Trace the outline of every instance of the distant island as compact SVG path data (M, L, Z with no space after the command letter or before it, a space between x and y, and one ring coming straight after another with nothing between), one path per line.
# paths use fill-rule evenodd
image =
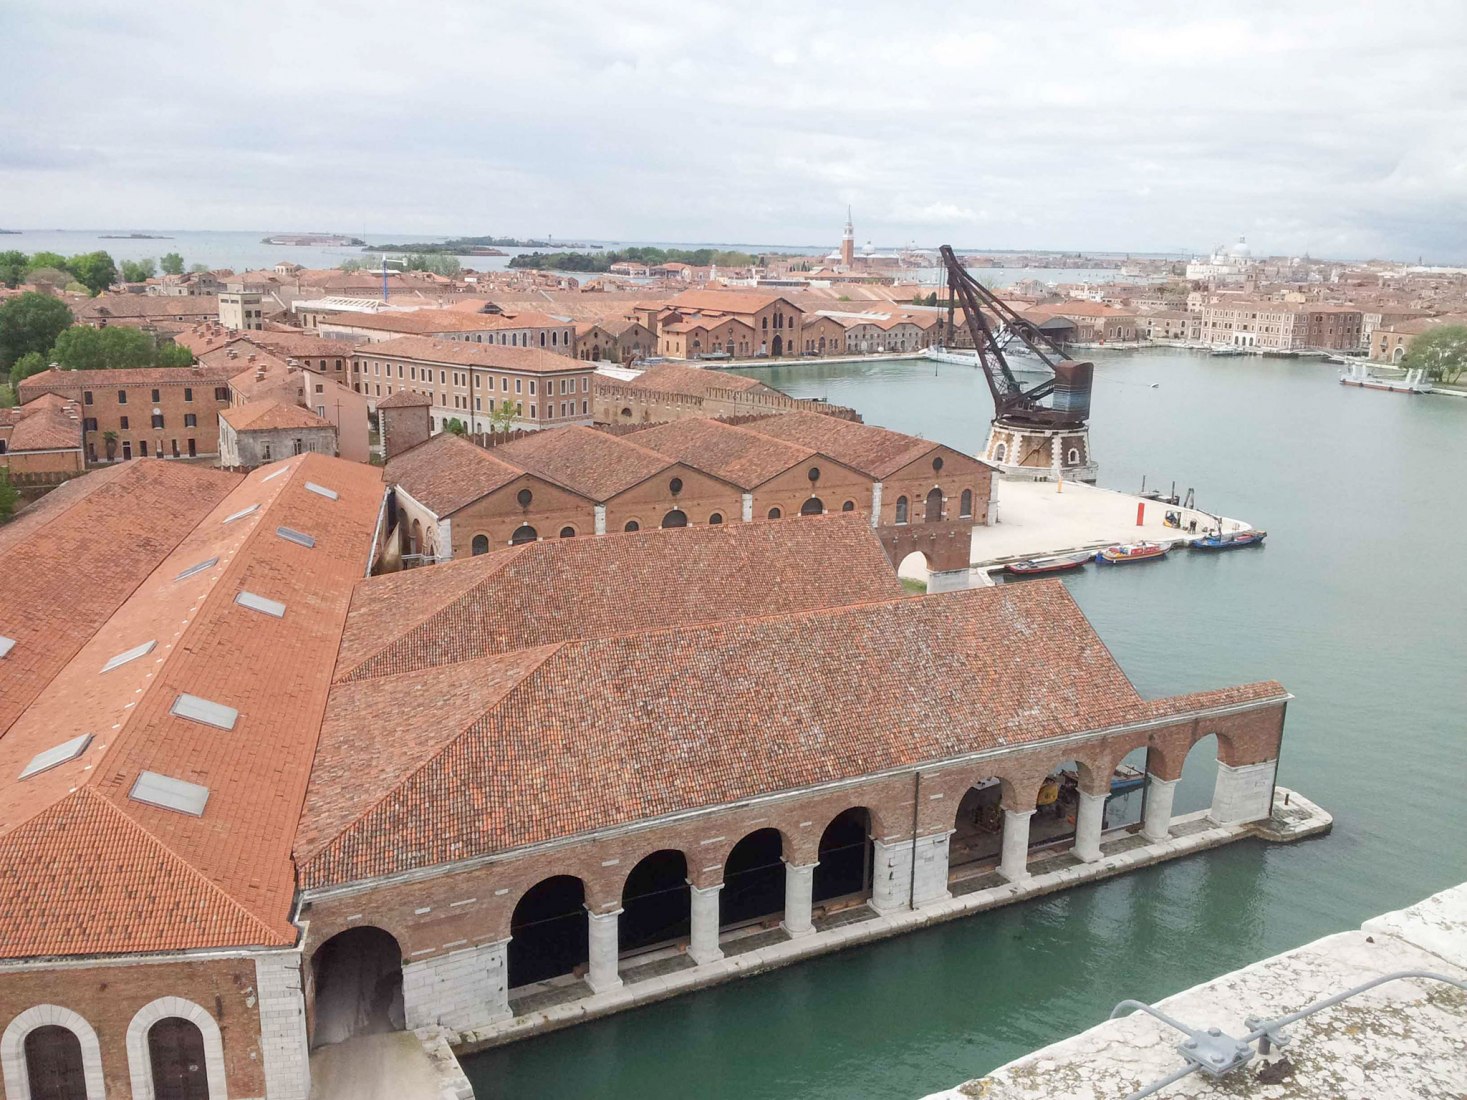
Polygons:
M170 236L141 233L134 232L125 234L99 234L97 239L153 240L166 240L175 239Z
M262 238L262 243L273 245L292 246L361 247L366 243L361 239L348 236L328 234L281 234Z
M387 252L405 252L419 254L434 254L492 256L506 256L499 248L545 248L556 247L553 241L487 236L455 238L441 242L418 242L399 244L366 245L366 251ZM582 244L564 244L559 247L570 249L579 249L599 246L589 246Z
M5 229L0 229L0 235L21 235L22 231L18 231Z
M571 251L548 253L536 252L514 256L509 263L510 268L575 271L580 272L606 272L617 263L638 263L651 267L669 263L682 263L698 267L714 265L729 267L742 267L754 264L757 258L751 254L735 251L722 251L709 248L690 250L649 247L631 247L624 250L601 251L594 254Z

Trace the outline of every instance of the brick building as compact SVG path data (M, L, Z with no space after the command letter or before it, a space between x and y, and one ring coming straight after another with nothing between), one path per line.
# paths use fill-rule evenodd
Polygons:
M657 334L638 321L625 318L604 318L596 321L578 322L575 327L577 357L583 360L604 361L621 364L657 355Z
M1362 311L1351 307L1232 299L1203 304L1201 308L1200 341L1213 346L1233 346L1275 351L1319 350L1355 350L1361 347Z
M374 402L406 389L431 398L433 431L441 430L450 419L458 419L472 433L490 431L500 405L514 407L514 428L542 428L592 422L591 383L595 367L572 356L533 348L492 346L423 337L403 337L358 348L352 356L352 388Z
M673 363L658 363L628 381L597 374L592 381L594 421L602 424L650 424L691 417L755 416L779 412L830 409L823 401L793 398L758 380L730 372ZM838 414L855 417L851 410L835 409Z
M367 579L384 490L370 468L307 454L243 476L179 463L127 463L59 487L0 536L0 691L0 1059L8 1096L26 1095L38 1063L79 1084L81 1096L309 1097L308 1049L381 1028L505 1029L548 997L573 1003L645 977L647 965L711 969L751 931L819 953L842 942L836 923L939 905L978 873L1024 882L1034 844L1062 845L1083 863L1102 860L1110 779L1119 760L1144 751L1149 783L1141 842L1164 847L1173 824L1172 796L1190 748L1214 735L1220 766L1210 817L1227 824L1268 815L1287 693L1273 682L1143 701L1059 583L905 598L865 517L841 515L527 543L434 568ZM1072 836L1035 812L1044 787L1069 768L1076 780Z
M645 323L659 333L661 354L691 359L691 330L679 328L682 338L669 344L666 337L670 326L700 326L711 335L715 329L721 338L715 342L719 349L727 351L728 336L733 334L735 350L729 354L779 357L799 352L803 310L785 297L755 290L699 290L682 291L665 304L639 307ZM722 325L725 319L737 320L739 326ZM746 339L749 350L739 350ZM680 348L682 353L674 352L671 347Z
M18 395L23 404L44 393L54 393L76 402L82 407L85 454L88 462L109 462L141 457L190 457L218 455L218 411L231 403L228 368L218 365L197 365L192 367L73 371L52 368L22 380Z
M388 310L377 313L344 313L320 320L316 327L322 336L376 343L411 336L524 349L538 349L564 356L575 355L575 325L568 319L533 311L482 313L465 310L425 308L412 310Z
M0 409L0 468L13 486L22 487L54 485L83 473L86 467L80 406L74 401L52 393L45 393L20 406Z

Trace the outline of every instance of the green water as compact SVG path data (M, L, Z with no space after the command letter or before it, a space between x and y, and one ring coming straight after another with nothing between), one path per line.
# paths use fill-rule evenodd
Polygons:
M1246 843L676 999L467 1059L478 1099L538 1097L863 1098L914 1097L949 1086L1099 1022L1122 997L1154 999L1467 880L1467 814L1464 810L1467 611L1462 552L1467 543L1467 400L1346 390L1334 383L1335 369L1312 361L1213 359L1192 352L1097 353L1092 435L1104 485L1134 490L1146 474L1152 485L1197 487L1199 504L1267 528L1267 546L1225 555L1176 554L1165 561L1122 570L1089 570L1065 582L1141 692L1158 695L1273 677L1292 691L1279 777L1336 814L1332 835L1290 847ZM844 365L794 364L753 372L793 394L854 406L870 421L976 451L992 407L980 375L970 368L908 361ZM1208 762L1194 751L1178 797L1179 811L1206 804Z

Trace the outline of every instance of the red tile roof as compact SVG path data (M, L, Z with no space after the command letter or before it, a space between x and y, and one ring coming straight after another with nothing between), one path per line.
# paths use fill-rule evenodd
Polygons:
M647 369L626 385L665 393L707 395L719 391L758 392L775 395L778 391L753 378L710 368L690 367L672 363L663 363Z
M583 426L571 426L539 431L511 443L494 448L493 453L504 461L543 477L597 502L603 502L673 465L672 460L631 440Z
M237 431L287 429L302 428L330 428L332 423L300 406L272 400L250 402L220 410L218 415Z
M814 412L803 412L768 417L744 426L750 430L769 437L818 449L850 467L877 479L888 476L940 447L937 443L871 425L856 423Z
M49 393L41 395L15 410L16 420L9 442L10 452L68 450L80 450L83 446L81 407L74 401Z
M432 398L427 395L406 389L402 389L376 402L378 408L415 407L432 407Z
M489 493L508 484L525 473L522 469L497 457L498 447L492 452L450 432L443 432L391 459L382 472L384 481L398 486L438 516L444 518Z
M528 373L549 373L571 371L590 371L593 366L583 361L537 348L522 348L448 340L440 340L419 336L406 336L360 347L354 353L358 359L390 358L412 360L423 363L491 368Z
M753 489L795 466L816 458L820 452L807 446L785 442L711 419L692 417L639 430L630 437L637 443L748 490Z

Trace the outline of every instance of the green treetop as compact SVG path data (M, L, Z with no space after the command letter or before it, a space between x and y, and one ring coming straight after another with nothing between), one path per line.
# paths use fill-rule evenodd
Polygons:
M183 274L185 269L183 257L178 252L170 252L163 255L158 262L164 274L177 276Z
M44 354L73 320L71 312L64 302L46 295L34 292L26 292L0 304L0 371L9 371L16 361L28 353Z
M1402 365L1408 369L1423 369L1430 380L1450 384L1456 383L1467 371L1467 325L1444 325L1417 336L1412 340Z

